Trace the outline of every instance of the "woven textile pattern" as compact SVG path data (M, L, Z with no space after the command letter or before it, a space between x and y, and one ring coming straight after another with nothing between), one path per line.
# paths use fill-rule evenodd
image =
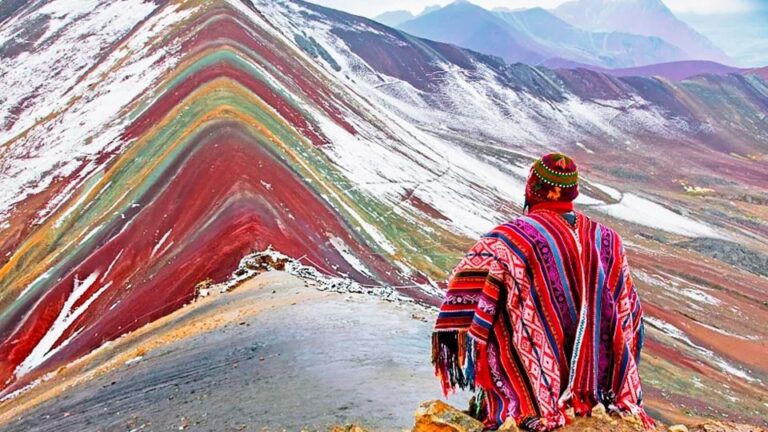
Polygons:
M630 275L621 239L614 231L577 212L576 228L572 228L559 214L548 210L535 210L526 216L496 228L482 237L453 271L433 336L433 362L446 394L458 387L479 390L482 419L489 428L495 428L511 416L521 427L531 430L550 430L566 424L565 410L572 406L577 415L587 415L598 402L613 411L638 414L648 426L653 425L642 406L642 394L638 365L643 336L642 307Z

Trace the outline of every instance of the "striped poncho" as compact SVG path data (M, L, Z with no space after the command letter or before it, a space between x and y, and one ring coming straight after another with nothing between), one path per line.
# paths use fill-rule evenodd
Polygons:
M446 394L456 388L479 390L481 402L478 414L489 428L496 428L508 418L514 418L519 426L532 430L551 430L566 423L565 409L572 407L577 415L587 415L598 402L613 411L638 414L649 428L653 423L643 410L638 364L643 338L642 308L629 272L621 239L614 231L577 212L573 227L559 214L549 210L535 210L525 216L496 228L485 236L471 249L453 272L433 335L433 362Z

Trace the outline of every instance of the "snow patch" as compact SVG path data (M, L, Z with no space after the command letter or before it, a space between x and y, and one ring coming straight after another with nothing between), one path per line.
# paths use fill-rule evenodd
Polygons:
M143 356L137 356L135 357L130 359L124 362L125 365L130 365L136 363L137 363L143 359Z
M125 250L126 249L121 249L121 250L115 257L112 261L103 275L100 280L100 282L103 282L107 277L110 273L113 267L122 255Z
M372 277L373 276L364 264L355 256L351 253L348 247L345 242L341 239L335 236L330 238L330 241L333 246L352 267L360 273L367 276Z
M6 401L14 399L23 394L28 392L36 387L43 382L43 379L36 379L27 385L19 389L9 393L1 397L0 398L0 403L6 402Z
M92 229L80 240L79 245L83 245L101 229L103 225L98 225Z
M99 154L119 154L125 143L118 138L130 118L119 115L126 105L145 92L147 87L178 61L174 46L146 54L146 44L176 22L185 18L195 10L177 11L175 6L167 7L141 25L123 45L114 46L119 40L158 7L155 3L138 0L94 1L73 2L66 0L54 0L34 12L35 16L52 14L49 30L53 39L13 58L0 63L0 126L12 120L13 126L0 129L0 143L6 143L0 175L0 220L6 218L14 205L31 195L46 190L54 180L69 177L79 170L79 174L54 198L39 216L41 222L55 212L83 182L110 161L97 161ZM6 22L0 30L0 40L10 40L16 26ZM23 103L25 108L17 118L10 110ZM110 54L99 63L95 63L103 52Z
M714 229L702 223L676 213L654 202L630 193L625 193L619 203L594 207L598 210L610 216L630 222L664 231L689 237L699 237L722 238Z
M73 307L87 291L95 284L100 273L94 272L81 281L75 278L73 289L52 325L43 337L24 360L16 369L16 376L20 377L25 375L51 357L79 334L79 330L54 349L54 345L69 328L112 283L107 283L76 308Z
M163 245L172 232L172 228L166 232L156 244L153 248L150 257L151 259Z
M613 199L619 201L622 197L622 192L612 187L602 184L594 182L590 182L591 185L594 186L611 197Z
M719 368L725 373L745 380L751 382L759 381L741 369L732 365L722 358L713 352L692 342L684 332L675 326L660 319L648 316L644 316L644 321L666 334L672 338L680 341L692 348L701 356L703 360Z
M589 154L594 154L594 151L593 151L580 142L576 142L576 145L584 150Z
M717 305L722 304L720 300L713 296L698 290L690 289L686 288L681 290L680 293L688 298L700 303L704 303L712 305Z
M237 269L227 281L212 287L223 293L232 289L249 279L265 271L276 270L284 271L292 275L303 279L321 291L327 291L343 293L357 293L371 295L390 301L412 302L412 300L399 294L393 287L385 286L366 286L346 277L342 277L323 273L313 266L304 265L300 262L306 257L294 259L271 248L242 257ZM208 288L206 294L210 293L212 289Z

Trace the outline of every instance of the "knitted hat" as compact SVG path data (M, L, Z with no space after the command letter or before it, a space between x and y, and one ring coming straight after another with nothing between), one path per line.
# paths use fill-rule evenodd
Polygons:
M569 157L560 153L552 153L544 156L532 165L526 186L526 199L531 204L549 201L554 202L572 202L578 195L578 169L574 161Z

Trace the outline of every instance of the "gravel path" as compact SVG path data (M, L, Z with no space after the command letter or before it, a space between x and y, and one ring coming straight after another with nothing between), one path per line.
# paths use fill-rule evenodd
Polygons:
M315 292L298 279L288 276L264 276L274 279L256 289L243 289L221 296L204 306L209 313L215 307L217 312L245 304L279 303L259 312L245 316L216 330L189 337L162 347L43 403L13 422L0 427L0 431L158 431L181 430L199 431L324 430L330 425L354 422L379 430L402 430L413 425L412 413L421 401L440 397L439 385L429 363L432 313L412 306L388 302L370 296ZM461 406L467 398L463 395L451 401Z

